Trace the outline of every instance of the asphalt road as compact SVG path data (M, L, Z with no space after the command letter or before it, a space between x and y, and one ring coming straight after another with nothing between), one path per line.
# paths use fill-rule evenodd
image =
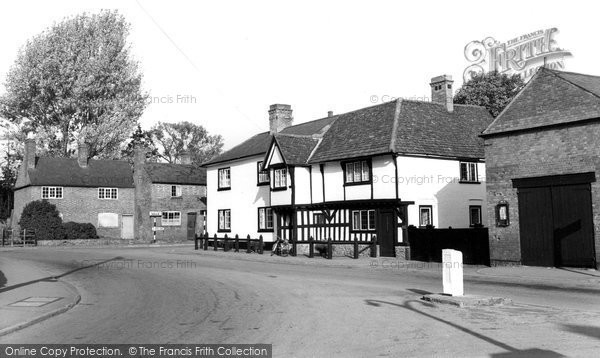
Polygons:
M0 256L25 261L58 275L77 287L82 297L81 302L72 310L43 322L0 338L3 343L272 343L275 357L473 356L478 357L531 356L595 356L600 350L600 298L597 291L552 289L507 283L466 282L467 293L510 297L515 303L510 306L462 309L448 306L433 306L418 300L424 292L439 292L441 288L439 274L389 269L363 267L326 267L238 260L227 256L199 255L188 249L153 248L139 249L59 249L37 248L0 252Z

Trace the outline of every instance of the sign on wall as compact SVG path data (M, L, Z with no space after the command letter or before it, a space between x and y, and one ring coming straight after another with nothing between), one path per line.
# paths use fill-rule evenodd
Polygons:
M463 78L466 83L473 75L495 71L509 75L518 74L526 81L542 66L553 69L563 70L565 66L564 59L573 55L569 52L557 46L555 36L558 32L557 28L541 30L519 36L504 42L499 42L492 37L488 37L480 41L472 41L465 46L464 53L466 59L471 63L463 72Z

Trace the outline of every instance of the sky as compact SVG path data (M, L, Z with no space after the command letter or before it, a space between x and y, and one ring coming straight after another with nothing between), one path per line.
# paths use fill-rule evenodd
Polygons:
M373 105L396 97L411 98L430 97L430 78L443 74L453 75L456 89L462 84L462 72L470 63L465 59L464 50L466 43L491 36L501 42L538 30L556 27L560 31L555 37L558 46L571 52L572 56L564 60L565 70L600 75L600 70L594 66L600 56L600 47L596 46L593 28L600 5L590 1L447 1L402 2L398 1L154 1L133 0L41 1L22 0L1 3L0 11L0 93L4 92L4 79L20 48L28 39L41 32L53 23L82 12L96 12L102 9L118 9L131 24L130 44L133 58L139 62L143 76L143 88L151 95L151 102L141 119L142 127L148 128L158 121L167 122L189 121L204 126L212 134L222 134L226 150L255 134L268 130L268 106L275 103L291 104L296 124L324 117L330 111L341 113Z

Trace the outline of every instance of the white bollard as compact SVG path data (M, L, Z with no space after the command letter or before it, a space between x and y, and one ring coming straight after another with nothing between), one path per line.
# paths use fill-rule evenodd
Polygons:
M461 296L464 294L463 281L463 261L462 252L450 249L442 249L443 275L443 293L452 296Z

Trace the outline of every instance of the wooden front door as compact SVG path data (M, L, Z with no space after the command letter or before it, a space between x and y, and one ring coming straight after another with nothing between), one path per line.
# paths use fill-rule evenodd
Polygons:
M133 215L122 215L121 220L121 238L124 239L133 239L134 237L134 220Z
M395 257L395 245L397 233L397 224L396 213L392 210L380 210L378 214L377 227L377 239L380 246L380 255L386 257Z
M187 214L187 239L190 240L194 240L195 238L196 223L197 215L195 212L192 212Z
M561 185L519 189L518 196L522 262L526 265L543 266L566 266L593 267L595 263L592 210L590 184L578 184L574 185Z

